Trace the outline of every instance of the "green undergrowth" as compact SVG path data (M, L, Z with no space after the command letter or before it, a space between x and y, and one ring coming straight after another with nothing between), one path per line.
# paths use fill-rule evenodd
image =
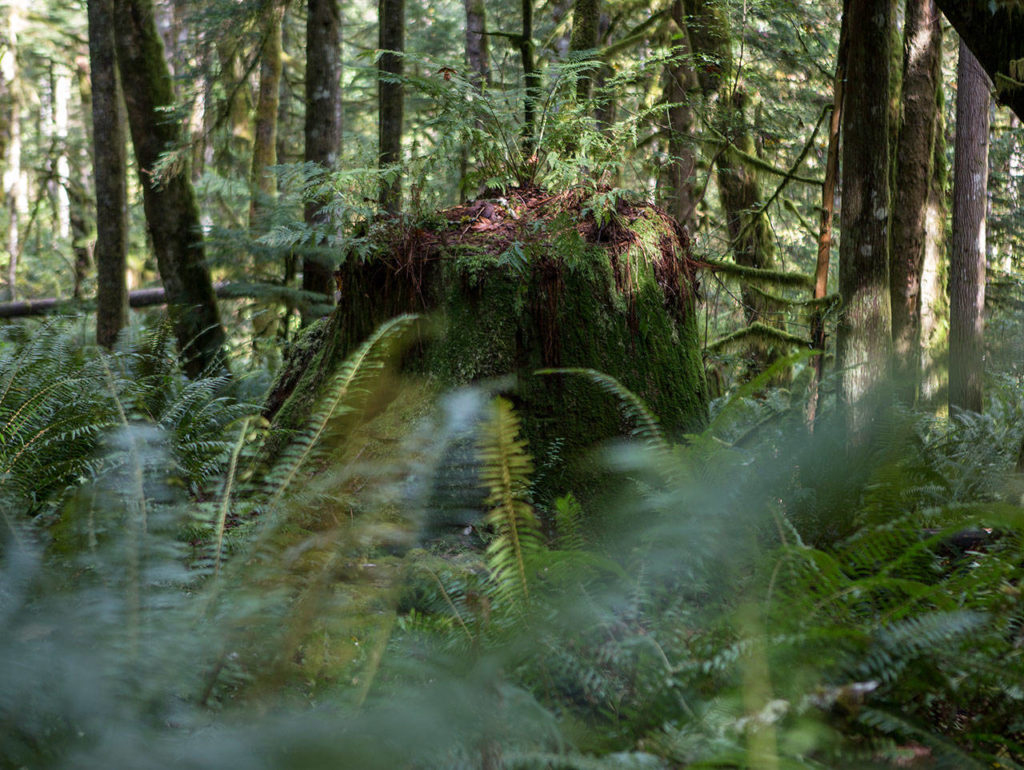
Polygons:
M626 438L605 445L592 460L604 470L600 494L538 495L539 479L560 461L528 439L523 413L498 384L443 390L397 376L391 363L416 321L404 316L380 327L331 373L307 422L268 465L263 450L269 435L257 409L221 380L184 381L156 338L106 357L88 352L60 325L1 346L5 514L0 576L0 765L15 767L423 767L454 768L897 767L915 758L934 767L1017 767L1022 761L1022 484L1012 471L1021 431L1019 386L996 389L986 415L941 420L903 410L879 416L877 433L854 449L823 418L812 435L786 398L751 397L759 383L715 405L709 425L675 441L658 411L612 376L584 367L555 367L535 376L584 383L619 416ZM68 471L29 494L32 478L51 465ZM84 414L66 410L67 382Z

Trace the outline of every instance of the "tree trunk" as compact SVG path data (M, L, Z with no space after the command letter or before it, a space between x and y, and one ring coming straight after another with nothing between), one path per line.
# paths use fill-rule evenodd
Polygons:
M340 46L341 42L341 19L337 0L308 0L307 37L305 141L305 161L332 169L336 166L340 152L342 125L340 80L341 76ZM303 260L302 289L320 295L322 305L333 305L333 290L332 267L327 257L315 255L310 248ZM323 226L327 218L321 209L327 201L311 200L305 204L305 221L310 224ZM307 311L303 313L304 324L319 314Z
M756 153L755 143L747 124L745 92L737 87L731 95L723 93L719 95L718 123L732 144L719 154L716 161L719 192L734 260L738 265L760 269L775 269L774 239L767 215L761 205L763 198L757 172L746 164L734 151L734 147L751 156ZM740 289L746 324L762 323L780 328L785 326L781 309L756 288L745 285ZM781 351L758 341L749 352L749 373L758 374L779 358Z
M4 157L3 186L8 230L5 244L8 252L7 277L7 300L16 300L18 259L21 248L19 224L21 213L27 209L27 197L21 164L22 144L22 113L23 99L21 89L18 46L20 33L24 24L25 4L22 0L11 4L6 13L6 51L0 62L0 91L4 97L0 107L3 111L3 131Z
M943 383L945 352L948 339L944 333L944 320L948 320L949 305L946 289L948 270L946 257L947 229L947 184L949 172L944 131L943 109L938 112L932 176L930 182L925 232L924 256L921 274L920 309L921 373L919 399L922 403L933 404L939 398ZM937 96L941 99L941 91Z
M536 113L536 106L540 93L540 75L536 68L533 39L533 0L522 0L522 32L519 42L520 54L524 79L523 156L528 165L533 165L532 158L535 149Z
M186 373L193 378L207 370L223 367L224 330L220 323L215 293L208 268L205 262L197 201L188 173L188 161L184 156L180 168L169 170L160 180L153 174L164 152L176 149L181 135L178 123L168 119L165 113L174 103L172 85L155 22L151 0L113 0L114 28L120 73L130 130L140 173L147 224L151 234L161 278L169 301L180 353Z
M573 15L573 26L570 41L570 56L577 62L588 60L584 53L596 49L598 44L599 0L575 0ZM593 71L588 70L578 73L576 87L577 100L581 103L592 96Z
M983 353L983 313L985 289L985 223L987 194L990 90L988 79L978 60L961 40L958 71L957 108L953 195L953 233L950 263L950 297L949 406L981 413L982 407Z
M228 140L219 144L216 156L216 166L220 174L226 177L242 176L251 159L254 144L251 119L253 104L250 86L240 53L238 39L221 39L218 43L216 49L220 64L221 84L226 93L219 110L227 116Z
M1024 16L1017 2L994 2L990 0L937 0L938 5L996 86L1000 101L1014 111L1019 118L1024 119L1024 63Z
M716 158L719 195L735 262L742 266L763 269L775 268L774 239L766 213L762 208L762 194L757 173L736 153L735 148L748 155L756 154L755 143L748 124L746 111L748 99L744 90L733 78L730 34L727 19L720 8L705 0L693 4L695 11L690 20L689 30L694 52L702 61L706 76L697 79L706 94L718 93L716 121L718 130L730 144ZM741 291L744 315L748 325L759 322L784 329L784 321L780 309L754 287L744 285ZM757 374L779 357L781 351L757 341L750 352L750 373Z
M841 128L845 97L846 63L848 44L848 15L844 12L841 25L833 82L833 97L832 112L830 116L825 175L822 193L822 204L819 222L816 262L812 299L821 300L827 296L828 279L831 261L836 188L839 176L839 156ZM819 387L823 375L826 344L825 317L824 309L819 307L813 310L811 318L811 342L814 349L820 352L815 355L812 361L813 370L807 406L808 427L813 431L816 422L820 391Z
M893 369L896 391L905 402L912 404L916 397L920 375L921 347L920 343L921 279L928 233L928 214L940 115L937 89L941 88L941 53L942 35L939 13L934 0L906 0L902 94L902 117L897 144L893 212L893 229L890 277L893 347Z
M838 404L852 439L858 440L875 419L877 402L868 395L879 396L889 377L891 358L891 319L889 281L890 156L886 149L889 143L890 31L893 14L893 0L849 0L846 10L848 17L847 81L843 119L844 145L842 155L843 176L839 284L844 306L837 333L837 366L839 373Z
M489 40L486 30L486 8L483 0L465 0L464 4L466 16L465 57L470 80L480 93L491 83ZM468 175L471 148L468 143L463 143L460 152L460 178L458 196L460 202L465 200L470 193ZM483 122L478 119L476 123L478 129L483 130Z
M668 135L668 160L665 171L668 181L667 187L670 197L666 207L677 221L692 233L695 229L695 211L696 203L693 186L696 169L696 155L692 134L695 122L693 109L690 104L691 95L697 91L698 83L692 60L693 52L690 45L683 0L674 0L671 10L673 25L673 59L665 68L665 99L668 104L666 119L666 127Z
M127 170L125 119L123 100L117 68L113 27L113 0L88 0L89 38L93 126L93 160L96 207L97 238L94 253L97 269L97 344L107 347L113 346L122 328L128 325L128 291L126 279L126 262L128 246Z
M379 167L384 172L379 199L380 207L391 214L401 210L402 200L401 168L404 103L404 86L401 80L403 72L403 58L396 54L404 51L405 18L405 0L379 0L379 47L380 51L378 90L379 124Z
M262 207L274 196L276 189L275 176L267 169L277 163L277 127L282 71L282 25L285 8L283 3L274 2L267 10L261 57L259 91L256 111L254 143L250 175L251 198L249 220L250 227L259 226Z
M51 160L54 165L55 172L52 176L50 186L54 206L58 237L64 240L71 239L71 203L67 185L70 178L70 163L67 152L68 138L69 104L71 96L72 80L71 73L62 65L53 63L50 74L52 98L51 122L48 128L57 154L55 160Z
M486 9L484 0L465 0L466 24L465 47L466 61L470 71L470 79L479 89L491 83L490 64L489 38L486 32Z

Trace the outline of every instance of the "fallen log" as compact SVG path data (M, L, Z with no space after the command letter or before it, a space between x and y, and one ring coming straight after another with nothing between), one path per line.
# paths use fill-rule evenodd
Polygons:
M0 303L0 318L24 317L45 315L52 312L74 313L93 308L96 300L78 300L62 298L43 298L37 299ZM129 307L140 308L156 306L165 303L165 293L162 287L133 290L129 294ZM215 286L216 295L220 298L247 296L246 288L226 283L222 283Z

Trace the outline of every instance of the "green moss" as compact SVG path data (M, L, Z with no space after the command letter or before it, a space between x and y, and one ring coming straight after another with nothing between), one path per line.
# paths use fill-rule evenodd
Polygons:
M429 316L421 344L405 357L404 370L426 378L438 391L512 374L509 393L517 407L534 455L558 441L565 464L555 484L571 487L574 470L589 447L628 431L615 403L584 377L536 376L536 370L553 367L587 367L605 372L639 395L660 419L670 437L698 428L705 421L708 400L694 304L683 248L669 219L652 209L625 207L606 227L587 227L572 210L524 218L502 236L468 232L464 223L454 224L434 248L412 256L389 254L384 244L381 261L347 266L346 297L322 329L320 346L281 413L292 423L311 408L325 366L332 365L379 322L402 312L417 311ZM394 235L387 244L403 242Z

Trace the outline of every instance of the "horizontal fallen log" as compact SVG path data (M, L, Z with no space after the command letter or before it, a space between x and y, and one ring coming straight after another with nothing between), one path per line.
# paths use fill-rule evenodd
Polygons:
M60 298L44 298L38 299L0 303L0 318L24 317L45 315L52 312L62 312L71 314L95 307L95 300L79 300ZM163 288L158 287L129 291L129 307L140 308L156 306L165 303L165 292ZM226 283L215 285L216 294L220 298L247 296L246 288Z

